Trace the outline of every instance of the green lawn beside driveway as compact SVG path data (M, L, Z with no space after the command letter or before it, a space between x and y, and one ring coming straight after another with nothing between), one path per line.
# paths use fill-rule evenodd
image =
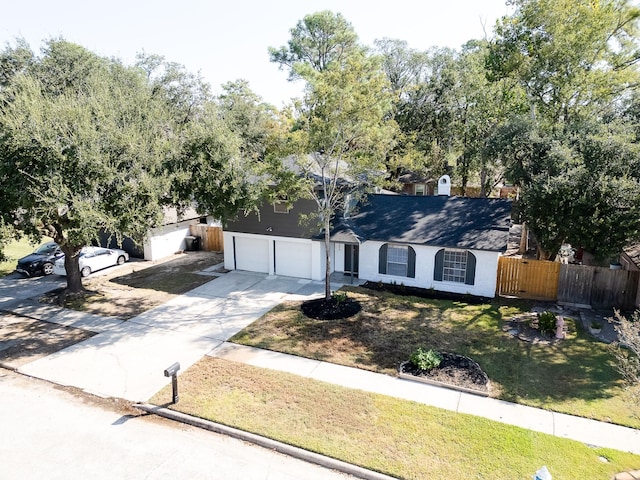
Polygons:
M568 335L565 340L553 345L534 344L518 340L502 330L504 321L531 308L528 302L497 299L491 303L476 305L459 302L400 296L356 287L345 287L348 295L362 303L362 312L345 320L319 321L305 317L300 311L298 302L284 302L232 338L233 342L394 375L399 364L407 359L418 346L463 354L477 361L490 378L493 397L559 412L640 428L637 408L630 402L607 345L596 340L582 330L573 319L567 317Z

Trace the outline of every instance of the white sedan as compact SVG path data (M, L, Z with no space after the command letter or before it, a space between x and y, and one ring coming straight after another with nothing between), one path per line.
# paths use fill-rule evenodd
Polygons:
M82 277L85 277L96 271L113 266L125 263L129 258L128 253L123 250L117 249L112 249L97 247L83 247L79 255L79 268ZM54 266L53 273L60 275L66 275L64 260L64 256L55 262Z

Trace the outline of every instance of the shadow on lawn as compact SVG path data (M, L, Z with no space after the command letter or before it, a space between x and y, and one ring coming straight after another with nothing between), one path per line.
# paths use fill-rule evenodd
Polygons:
M513 401L523 399L538 403L576 399L591 400L610 398L610 389L622 385L611 356L604 345L591 339L579 331L559 344L531 344L515 338L501 330L503 321L526 308L526 304L507 304L495 302L481 305L469 305L457 301L417 299L409 297L389 299L388 294L356 294L364 309L359 315L343 320L319 321L300 316L287 327L286 342L297 354L338 363L354 362L359 367L393 375L400 363L407 360L413 351L419 347L431 348L467 356L478 362L496 387L501 399ZM282 334L276 338L263 337L262 347L282 351Z

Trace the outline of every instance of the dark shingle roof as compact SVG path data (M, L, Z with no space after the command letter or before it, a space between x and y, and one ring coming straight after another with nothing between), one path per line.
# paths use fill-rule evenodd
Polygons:
M331 237L336 241L353 236L361 241L372 240L402 243L419 244L442 247L497 251L502 251L506 249L510 224L511 200L499 199L436 196L404 196L370 195L367 199L350 218L337 221Z

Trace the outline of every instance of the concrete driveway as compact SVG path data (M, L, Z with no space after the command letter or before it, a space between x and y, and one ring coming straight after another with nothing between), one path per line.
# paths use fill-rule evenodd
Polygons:
M0 279L0 309L9 310L17 301L38 296L56 288L62 287L66 285L66 278L56 275L33 277L26 277L18 273L12 273Z
M96 395L122 398L133 401L146 401L169 381L163 374L165 368L177 361L184 370L293 293L298 298L321 293L323 284L299 279L244 272L233 271L126 322L115 322L111 319L104 319L110 326L91 338L44 358L22 366L19 372L65 385L74 386ZM88 316L87 322L96 323L95 315ZM75 326L81 326L83 319L76 319ZM48 321L56 321L56 315L49 315ZM40 315L46 314L39 306Z

